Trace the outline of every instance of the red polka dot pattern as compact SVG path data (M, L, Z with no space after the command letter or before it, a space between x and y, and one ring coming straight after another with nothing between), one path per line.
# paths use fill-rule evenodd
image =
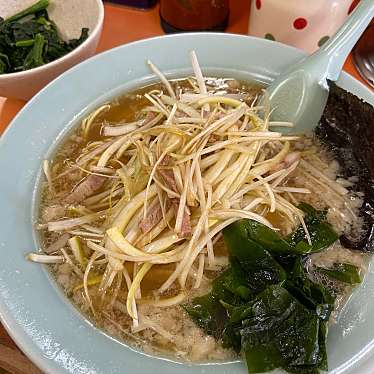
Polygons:
M259 11L260 10L262 5L261 0L256 0L256 7Z
M308 23L306 19L304 18L298 18L294 21L293 25L295 29L299 30L304 29L307 25Z

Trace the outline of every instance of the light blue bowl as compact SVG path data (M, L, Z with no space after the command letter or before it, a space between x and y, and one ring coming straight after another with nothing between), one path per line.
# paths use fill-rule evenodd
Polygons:
M149 57L169 76L182 76L191 72L188 52L194 48L206 73L256 80L267 84L283 70L300 59L304 55L300 51L275 42L237 35L202 34L184 34L146 40L126 45L97 56L63 74L35 97L17 116L0 141L0 160L1 182L0 207L0 316L6 328L25 353L46 373L133 373L142 374L154 372L165 374L184 373L244 374L246 370L242 363L188 365L148 356L132 350L101 332L81 316L62 294L41 266L27 262L24 258L25 254L38 248L38 241L32 226L37 216L38 185L41 174L41 160L49 158L70 129L84 116L101 103L124 91L154 80L145 63ZM357 289L329 334L329 365L332 373L374 373L374 272L371 266L363 284ZM344 73L338 84L373 104L374 100L373 94L360 83Z

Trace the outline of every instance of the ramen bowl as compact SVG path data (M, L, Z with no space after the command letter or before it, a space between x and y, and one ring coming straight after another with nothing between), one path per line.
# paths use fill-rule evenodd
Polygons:
M31 100L17 116L0 141L0 168L2 175L2 193L0 197L0 245L2 256L0 271L0 317L8 331L21 348L43 372L60 374L73 373L114 373L135 372L142 374L156 371L167 374L190 373L200 374L247 373L243 362L188 364L175 360L145 354L118 341L99 329L81 315L59 289L46 269L25 260L26 254L39 248L40 244L33 226L38 217L40 185L42 178L41 164L43 159L50 159L65 137L77 123L95 108L124 92L155 81L155 77L149 71L145 60L150 59L169 77L183 77L191 73L188 56L190 50L195 50L205 74L225 76L267 84L290 65L304 56L303 52L293 48L266 40L237 35L196 33L176 35L145 40L123 46L94 57L66 72L50 84ZM331 327L328 342L330 373L372 373L374 369L374 321L371 317L374 310L374 271L371 265L362 285L356 289L335 324ZM374 100L373 94L363 85L343 72L338 84L372 104Z

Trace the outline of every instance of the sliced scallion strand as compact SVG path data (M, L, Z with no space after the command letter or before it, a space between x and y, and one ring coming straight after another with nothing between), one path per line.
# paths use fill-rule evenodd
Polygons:
M68 240L69 245L74 256L74 257L81 266L85 266L87 263L87 259L84 253L81 242L80 238L78 236L74 236Z

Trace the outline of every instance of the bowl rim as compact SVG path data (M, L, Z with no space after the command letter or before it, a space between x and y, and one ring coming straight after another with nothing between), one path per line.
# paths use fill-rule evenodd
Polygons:
M0 318L5 328L9 334L17 343L29 358L42 369L52 373L50 370L55 368L55 362L41 355L36 354L37 347L34 340L30 345L25 338L27 337L23 327L18 325L12 313L6 312L6 306L4 309L0 298ZM117 50L137 44L146 44L154 40L170 38L183 38L183 34L159 36L140 40L119 46L94 56L73 67L62 74L50 83L31 99L27 105L17 114L0 139L0 149L14 128L13 123L18 121L19 116L37 99L42 92L61 79L64 79L66 74L80 68L80 65L84 65L102 57L102 55L111 54L113 50ZM227 38L231 37L243 39L254 39L261 40L262 43L274 43L274 42L246 35L242 35L227 33L210 33L198 32L196 33L188 33L187 35L203 36L208 34L213 37L222 35ZM374 98L373 92L362 83L348 73L342 72L342 77L344 81L351 81L368 95ZM373 368L374 361L364 353L364 358L359 364L366 368L366 363L370 366L369 370ZM297 52L300 57L305 56L305 52L293 47L282 44L282 48L290 51ZM33 177L33 187L39 182ZM63 128L59 128L59 133L63 132ZM97 329L92 324L90 329ZM346 366L349 369L351 365ZM59 366L60 371L63 368ZM372 347L367 351L371 351ZM369 371L364 372L369 374ZM277 42L275 44L281 44ZM372 103L374 100L370 100Z
M0 75L0 81L2 80L16 78L23 78L34 73L38 73L52 68L69 59L75 55L77 55L99 34L103 24L105 11L104 10L104 5L102 0L94 0L99 8L99 12L98 16L96 20L96 24L92 31L84 42L70 52L60 57L59 58L41 66L23 71L18 72L8 73Z

